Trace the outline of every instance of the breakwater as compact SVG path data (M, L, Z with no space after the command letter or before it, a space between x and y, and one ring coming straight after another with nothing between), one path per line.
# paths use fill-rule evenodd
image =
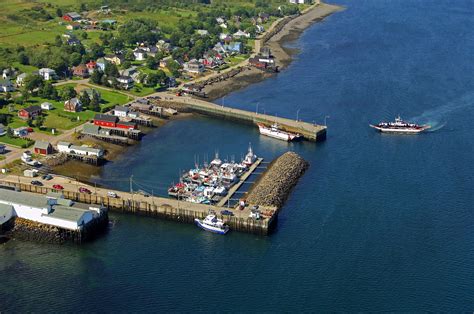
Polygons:
M278 158L270 165L268 169L251 189L247 197L247 202L256 205L280 208L286 200L292 189L297 183L299 179L304 173L309 166L309 164L304 159L294 152L287 152Z

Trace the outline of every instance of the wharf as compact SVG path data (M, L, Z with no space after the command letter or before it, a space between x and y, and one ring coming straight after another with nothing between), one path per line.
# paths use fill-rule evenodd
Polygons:
M326 139L326 135L327 127L302 121L298 121L286 118L278 117L270 115L233 108L227 107L187 96L178 96L167 94L162 95L161 101L175 103L182 105L191 112L199 113L204 115L221 117L222 118L241 121L252 124L263 123L269 125L274 123L278 123L282 129L291 132L301 134L306 140L313 141L322 141ZM177 108L178 110L184 108Z
M249 217L251 211L248 207L242 210L231 208L234 216L221 215L221 211L229 208L219 206L215 206L186 202L174 199L161 197L146 196L139 194L94 187L77 181L71 178L56 176L50 181L39 179L44 185L40 186L32 185L29 178L11 175L0 178L0 186L14 188L19 191L23 191L42 194L46 194L52 192L61 192L67 199L87 204L103 205L107 207L112 211L148 216L157 217L180 222L189 223L194 223L194 218L204 219L208 214L210 209L214 211L218 217L224 220L233 231L238 231L262 235L266 235L270 233L277 221L277 212L273 211L273 215L262 217L259 221ZM84 187L92 191L92 194L81 193L78 191L80 187ZM64 189L60 191L53 189L54 184L60 184ZM117 198L109 197L107 191L115 192L118 196Z
M223 199L218 202L217 206L221 207L226 205L226 204L232 197L235 193L245 182L248 178L257 168L261 163L263 160L263 158L258 158L255 163L251 166L249 170L244 173L240 178L239 182L233 186L231 188L227 194Z

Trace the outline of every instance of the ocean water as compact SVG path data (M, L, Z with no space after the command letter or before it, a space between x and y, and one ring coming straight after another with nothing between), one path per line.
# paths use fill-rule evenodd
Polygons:
M307 142L288 144L260 136L255 128L230 122L205 118L177 120L145 137L142 144L134 147L118 161L108 164L98 182L117 188L128 189L128 176L133 175L140 187L163 195L170 182L176 181L180 170L191 168L195 161L210 160L217 150L223 158L240 158L250 141L258 154L270 159L288 150L296 151L309 161L311 166L294 190L281 212L276 233L268 237L231 233L224 237L202 232L193 226L141 217L114 214L108 234L94 242L79 247L70 245L59 246L13 241L0 246L0 311L70 312L75 311L392 311L472 311L474 307L474 168L473 164L474 140L471 123L474 117L474 3L470 1L418 1L340 0L346 9L309 28L293 45L301 50L289 68L275 77L225 97L223 105L260 111L296 119L297 110L301 119L323 123L326 116L329 129L327 141L316 144ZM416 136L389 136L376 133L367 124L394 118L398 114L407 119L434 125L433 131Z

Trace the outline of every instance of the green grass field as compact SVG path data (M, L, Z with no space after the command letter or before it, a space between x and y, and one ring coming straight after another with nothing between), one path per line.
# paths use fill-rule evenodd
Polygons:
M10 137L7 135L2 135L4 136L0 136L0 142L6 144L17 147L22 148L22 147L27 145L30 146L34 143L33 141L29 141L25 139L14 137Z

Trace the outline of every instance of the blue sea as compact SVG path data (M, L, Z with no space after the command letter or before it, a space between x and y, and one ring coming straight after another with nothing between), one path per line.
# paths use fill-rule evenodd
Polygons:
M307 29L298 41L289 44L300 51L291 65L277 76L226 96L223 105L265 112L295 119L298 111L300 119L329 125L327 141L320 143L305 142L289 144L260 136L257 129L228 121L202 117L174 121L146 136L140 145L130 148L122 158L106 165L99 182L110 187L128 189L128 176L133 175L140 188L163 195L168 185L177 180L180 171L191 168L196 161L210 160L217 150L223 159L240 158L251 142L257 154L269 160L289 150L299 153L312 164L281 211L276 232L267 237L232 232L225 237L199 231L195 226L130 215L113 214L110 232L96 241L82 246L40 244L13 240L0 247L0 311L70 312L249 311L267 312L418 311L474 311L474 140L472 123L474 116L474 2L470 0L447 1L341 0L344 10ZM399 114L407 120L433 124L432 131L415 136L380 135L367 125L393 119Z

